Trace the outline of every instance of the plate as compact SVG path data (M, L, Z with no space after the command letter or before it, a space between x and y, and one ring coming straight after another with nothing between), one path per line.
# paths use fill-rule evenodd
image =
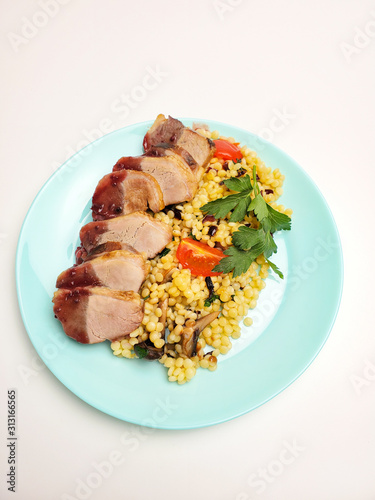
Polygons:
M16 281L20 309L27 332L37 352L52 373L71 391L87 403L108 414L126 421L155 428L184 429L213 425L237 417L258 407L290 385L309 365L323 346L333 325L340 304L343 276L342 252L337 228L328 206L315 184L298 164L280 149L247 131L215 121L196 119L182 119L185 125L191 126L194 121L207 123L211 130L219 130L222 135L230 136L254 149L270 168L279 168L286 177L281 203L293 209L292 231L277 235L279 250L274 260L284 272L284 281L273 275L269 277L256 307L250 314L255 321L252 327L242 326L242 337L233 342L233 350L226 356L221 356L216 372L200 369L192 381L181 386L167 381L166 370L160 363L135 359L129 360L113 356L109 342L92 345L82 345L67 337L54 316L51 303L57 275L73 264L80 227L90 220L91 196L100 178L111 171L120 156L141 154L143 137L152 122L146 122L119 129L90 144L62 165L45 184L30 207L20 233L16 261Z

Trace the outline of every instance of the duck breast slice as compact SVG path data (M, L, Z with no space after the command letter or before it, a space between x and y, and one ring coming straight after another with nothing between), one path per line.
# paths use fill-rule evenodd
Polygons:
M61 323L66 335L83 344L92 344L102 342L107 339L111 341L123 338L140 326L143 318L143 302L138 294L131 291L122 292L102 287L78 287L71 289L65 289L61 288L56 291L53 298L55 316Z
M148 156L170 156L181 159L185 165L191 170L195 177L198 182L201 178L204 172L204 168L201 167L194 159L187 150L179 146L168 143L162 143L155 146L151 146L148 150L146 154Z
M185 149L193 158L200 167L205 167L214 155L215 151L215 146L213 141L201 135L189 128L184 126L180 121L170 117L166 118L164 115L160 114L157 118L144 137L143 145L146 152L153 146L163 143L168 143Z
M168 225L155 219L144 212L136 212L107 220L89 222L81 228L80 237L83 248L89 253L95 248L108 242L120 242L129 245L139 252L145 252L147 258L152 258L163 250L168 243L172 240L172 228Z
M191 169L187 166L179 155L161 156L151 156L144 155L137 157L122 157L116 164L113 169L114 172L125 170L136 170L145 172L153 176L161 188L165 205L180 203L191 200L197 191L198 183Z
M133 170L125 170L105 175L99 182L95 190L92 200L92 215L94 220L102 220L115 217L137 211L145 211L149 208L155 213L161 211L165 206L161 189L155 178L145 172Z
M84 261L88 261L105 254L109 252L112 252L116 250L125 250L129 253L139 255L143 255L131 246L125 243L117 241L108 241L94 248L88 253L84 256ZM146 259L146 255L143 253L144 259Z
M71 288L87 286L104 286L115 290L130 291L138 292L149 271L149 266L142 255L129 252L125 250L118 250L102 254L77 266L74 266L64 271L57 277L56 288Z

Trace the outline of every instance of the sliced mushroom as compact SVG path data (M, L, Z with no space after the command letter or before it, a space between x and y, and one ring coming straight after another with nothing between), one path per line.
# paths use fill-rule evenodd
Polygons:
M161 333L164 334L165 330L166 321L167 317L168 303L168 299L166 296L166 298L162 300L159 304L159 308L161 309L162 313L161 318L160 316L159 322L163 324L163 329Z
M176 267L172 267L171 269L164 271L163 275L163 279L162 283L167 283L169 281L173 274L177 269Z
M220 311L215 311L205 316L200 318L196 321L192 320L188 320L185 325L181 334L181 345L182 349L181 353L188 357L191 357L195 355L196 348L199 335L204 329L207 326L218 317Z
M148 360L151 361L159 359L163 356L164 352L164 348L157 348L150 342L152 341L147 340L135 345L141 348L147 350L147 354L142 359Z

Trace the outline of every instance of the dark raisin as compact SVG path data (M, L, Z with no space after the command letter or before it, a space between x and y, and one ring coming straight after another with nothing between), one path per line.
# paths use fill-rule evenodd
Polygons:
M216 220L214 216L212 215L207 215L203 218L202 223L204 224L206 222L214 222Z
M265 189L265 193L268 194L272 194L275 192L271 189Z
M181 214L182 214L181 210L180 210L175 207L173 207L172 210L174 214L174 218L178 219L176 220L180 220L182 219Z
M219 228L215 225L213 225L209 228L208 233L209 236L214 236L218 229Z
M218 248L223 251L226 249L226 248L222 246L219 242L215 242L215 244L214 248Z
M210 294L211 295L213 293L214 289L214 287L211 277L210 278L209 276L205 278L205 281Z

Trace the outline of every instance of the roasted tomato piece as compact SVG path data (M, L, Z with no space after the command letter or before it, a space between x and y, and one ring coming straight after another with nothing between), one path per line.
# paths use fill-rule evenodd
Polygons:
M224 140L218 139L220 140L214 140L216 151L215 156L223 159L227 161L231 160L235 162L243 158L240 148L236 145Z
M213 272L212 269L219 263L221 259L225 257L224 253L220 250L216 248L212 248L208 245L199 241L194 240L190 238L185 238L181 240L176 253L177 258L184 268L190 269L191 273L196 276L216 276L223 273L217 272Z

